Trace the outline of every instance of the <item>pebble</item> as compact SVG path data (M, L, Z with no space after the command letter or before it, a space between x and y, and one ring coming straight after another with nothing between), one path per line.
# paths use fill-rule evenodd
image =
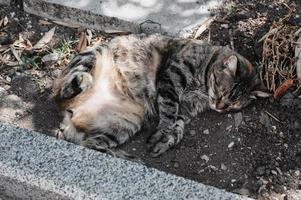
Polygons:
M207 167L215 171L218 171L218 168L212 165L210 165Z
M221 169L223 170L227 170L227 168L225 164L223 163L221 163Z
M298 177L299 175L300 177L300 171L298 170L297 169L294 173L294 175Z
M136 151L136 148L132 148L133 151Z
M179 167L179 163L177 162L174 163L174 168L178 168Z
M191 136L195 136L196 134L196 130L190 130L190 134Z
M271 126L271 122L269 116L263 112L261 112L261 114L259 118L261 124L263 124L266 128L270 130Z
M58 61L60 57L58 53L50 53L52 54L48 54L42 57L42 62L45 63L54 63Z
M11 82L12 78L11 80L11 77L7 76L5 79L9 82Z
M237 181L236 179L231 179L232 184L233 183Z
M277 171L273 170L271 170L271 172L273 175L277 175L278 174Z
M239 113L235 113L234 116L235 127L236 127L240 126L243 120L243 117L241 112L237 112Z
M282 137L284 136L284 133L283 132L279 132L279 136Z
M229 28L229 24L221 24L221 27L227 29Z
M201 159L206 161L206 164L210 159L207 155L203 155L202 157L201 155Z
M45 26L42 26L41 28L41 32L48 32L49 30L49 28Z
M208 135L209 133L209 129L205 129L203 132L203 133Z
M235 143L233 142L231 142L228 146L228 148L232 148L233 147Z
M237 189L233 190L233 192L244 196L250 196L250 191L248 189L242 188L241 189Z

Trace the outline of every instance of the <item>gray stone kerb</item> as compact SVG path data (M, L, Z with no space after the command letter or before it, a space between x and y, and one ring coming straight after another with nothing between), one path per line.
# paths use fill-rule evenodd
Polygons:
M206 20L210 15L210 9L214 8L221 5L224 0L202 0L198 1L182 0L166 0L162 1L158 0L101 0L97 1L93 0L24 0L24 8L27 12L44 17L52 19L80 25L86 27L101 30L108 32L117 31L129 31L135 33L141 32L152 33L157 32L167 34L187 37L194 31L196 27Z
M176 200L183 199L230 200L249 199L222 190L173 175L136 163L116 158L64 141L35 132L26 130L8 125L0 123L0 198L9 199L112 199L116 200L123 199L172 199Z

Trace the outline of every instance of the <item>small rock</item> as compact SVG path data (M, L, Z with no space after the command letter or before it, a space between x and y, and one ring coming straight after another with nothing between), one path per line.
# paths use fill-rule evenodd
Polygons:
M11 80L11 77L7 76L5 79L7 80L5 81L11 82L12 78Z
M243 117L241 112L234 114L234 118L235 126L236 127L240 126L243 120Z
M298 170L297 169L294 173L295 176L298 177L300 176L300 171Z
M271 172L273 175L277 175L277 171L273 170L271 170Z
M278 128L276 126L272 126L272 129L275 130Z
M207 155L203 155L202 157L201 155L201 159L206 161L206 164L210 159Z
M288 148L288 144L284 143L284 147L287 148Z
M207 167L215 171L218 171L218 168L212 165L210 165Z
M279 136L282 137L284 136L284 133L283 132L279 132Z
M174 168L178 168L179 167L179 163L177 162L174 163Z
M41 32L48 32L49 30L50 29L46 26L42 26L41 28Z
M203 133L208 135L209 133L209 129L205 129L203 132Z
M232 118L232 115L230 114L227 115L228 118Z
M221 24L221 27L227 29L229 28L229 24Z
M228 148L232 148L233 147L235 143L233 142L231 142L228 146Z
M233 183L237 181L236 179L231 179L232 184Z
M49 64L53 64L59 60L60 56L58 53L50 53L52 54L48 54L42 57L42 62L45 63Z
M264 125L269 131L271 128L271 122L269 116L263 112L262 111L259 119L261 124Z
M265 174L265 167L263 166L259 166L258 168L257 166L256 173L257 175L261 176Z
M190 134L191 136L195 136L196 134L196 130L190 130Z
M133 151L136 151L136 148L132 148Z
M300 15L295 15L295 19L301 18L300 17Z
M242 188L241 189L237 189L233 190L233 192L244 196L250 196L250 191L248 189Z
M227 168L225 164L223 163L221 163L221 169L223 170L227 170Z

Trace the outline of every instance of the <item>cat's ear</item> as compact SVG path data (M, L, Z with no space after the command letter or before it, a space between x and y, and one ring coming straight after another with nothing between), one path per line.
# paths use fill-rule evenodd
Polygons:
M235 75L237 71L238 59L235 55L231 55L231 56L224 60L224 64L227 68L232 76L236 76Z

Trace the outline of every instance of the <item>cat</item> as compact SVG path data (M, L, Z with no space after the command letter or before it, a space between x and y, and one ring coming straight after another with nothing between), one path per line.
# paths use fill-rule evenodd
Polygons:
M210 108L220 113L239 110L247 106L251 101L252 92L258 83L257 72L249 61L234 51L226 47L207 45L198 40L174 38L158 35L144 36L135 35L117 37L109 42L92 47L74 57L55 82L53 96L64 116L61 128L62 131L60 137L72 142L101 151L109 151L126 142L138 132L148 127L153 131L148 141L152 156L157 157L180 142L184 134L184 127L190 118Z

